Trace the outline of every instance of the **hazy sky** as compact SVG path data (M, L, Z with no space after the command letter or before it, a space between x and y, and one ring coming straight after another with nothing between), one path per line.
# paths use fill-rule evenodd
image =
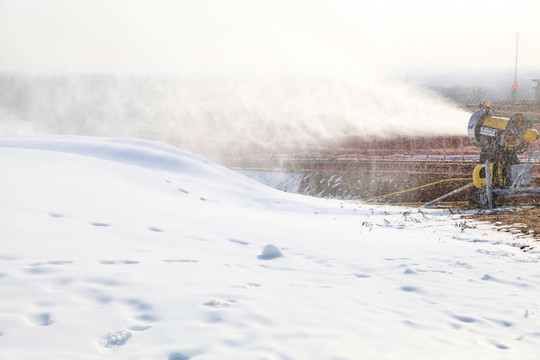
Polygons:
M338 72L351 73L373 71L404 73L428 69L441 71L503 68L514 67L516 34L519 30L519 65L523 67L540 67L540 0L453 0L449 1L401 0L141 0L0 0L0 71L65 72L180 73L184 74L249 73L323 73Z

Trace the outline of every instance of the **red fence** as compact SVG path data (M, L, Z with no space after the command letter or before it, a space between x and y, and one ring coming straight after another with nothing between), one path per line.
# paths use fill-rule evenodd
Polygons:
M362 160L391 161L415 161L460 162L479 162L480 149L466 136L440 136L438 137L397 137L389 139L379 139L375 138L369 139L353 138L327 143L323 145L319 144L303 147L289 148L288 151L264 155L269 158L328 160ZM529 145L528 151L540 150L540 141ZM520 154L521 159L525 158L526 154Z
M323 151L308 151L305 153L297 153L294 157L318 157L338 159L377 160L391 160L396 161L419 160L456 161L478 161L479 149L466 137L397 137L392 139L380 139L358 140L353 143L332 146L328 145Z

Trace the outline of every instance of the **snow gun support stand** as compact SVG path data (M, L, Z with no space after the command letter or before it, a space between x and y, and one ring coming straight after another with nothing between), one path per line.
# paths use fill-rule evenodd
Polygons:
M532 123L525 120L522 114L515 114L509 118L496 117L491 115L491 105L487 104L481 104L481 108L473 113L468 124L468 135L473 144L481 148L480 163L473 171L473 185L469 200L472 205L492 208L508 198L540 194L540 187L526 187L532 183L531 167L535 165L531 163L531 159L540 160L540 151L529 152L525 164L521 164L517 154L526 152L529 144L538 141L539 135L538 131L532 128Z

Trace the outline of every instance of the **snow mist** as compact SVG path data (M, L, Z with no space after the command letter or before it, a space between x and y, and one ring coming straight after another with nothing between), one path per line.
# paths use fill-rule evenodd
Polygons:
M434 93L410 83L363 76L346 78L340 77L290 76L274 77L252 76L189 78L95 75L11 75L0 75L0 132L4 135L57 134L127 137L139 137L168 143L207 156L216 156L227 152L232 146L249 151L254 148L264 152L275 152L284 146L304 146L332 141L346 136L371 137L442 135L464 135L469 114Z

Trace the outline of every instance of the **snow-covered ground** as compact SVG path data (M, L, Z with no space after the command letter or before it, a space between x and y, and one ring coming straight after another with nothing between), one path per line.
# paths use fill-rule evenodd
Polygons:
M463 221L444 211L374 206L353 202L320 199L280 192L189 153L162 144L138 140L79 137L0 137L0 359L368 359L539 359L540 342L540 251L521 252L511 234L494 231L489 225Z

